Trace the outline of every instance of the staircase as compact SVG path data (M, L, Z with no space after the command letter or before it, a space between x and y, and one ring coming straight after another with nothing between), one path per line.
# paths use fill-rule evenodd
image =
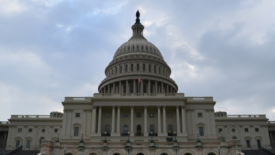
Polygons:
M13 155L18 152L22 150L22 146L19 147L12 151L6 154L7 155Z

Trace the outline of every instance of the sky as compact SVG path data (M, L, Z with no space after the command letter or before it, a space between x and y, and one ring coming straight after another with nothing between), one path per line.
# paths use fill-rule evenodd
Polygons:
M65 96L90 96L98 92L97 87L105 77L104 72L105 68L112 59L118 47L127 41L132 35L131 27L135 22L135 13L139 9L141 22L145 26L144 35L148 41L156 45L172 70L171 78L175 80L179 87L179 91L187 96L212 96L216 102L215 111L225 111L229 114L266 114L270 120L275 120L275 105L274 101L275 91L275 18L274 14L275 6L275 0L232 0L228 1L212 0L180 0L176 1L160 0L109 0L0 0L0 121L6 121L13 115L48 115L52 111L63 111L62 102Z

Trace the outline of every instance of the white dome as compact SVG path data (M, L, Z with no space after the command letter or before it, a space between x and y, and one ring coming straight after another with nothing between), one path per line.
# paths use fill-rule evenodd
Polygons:
M140 38L142 37L138 38L132 38L127 42L121 45L117 50L114 56L114 59L119 57L122 56L136 54L141 54L153 56L157 57L161 59L163 59L163 57L159 50L158 49L155 45L149 42L144 38Z

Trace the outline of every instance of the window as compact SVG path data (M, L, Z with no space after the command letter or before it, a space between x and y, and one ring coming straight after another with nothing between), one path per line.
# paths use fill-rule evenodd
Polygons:
M168 118L169 117L172 117L172 113L167 113Z
M134 49L134 45L133 44L132 49Z
M137 45L137 49L139 49L139 45Z
M32 132L32 128L30 128L29 127L28 132Z
M221 133L223 131L222 128L219 128L219 133Z
M41 145L42 141L43 140L46 138L42 137L40 139L39 145Z
M110 113L106 113L106 118L109 118L110 117Z
M233 127L232 132L235 132L235 129Z
M154 73L156 73L156 66L154 66Z
M168 134L169 136L173 136L173 126L172 125L168 125Z
M76 113L75 116L76 117L80 117L80 113Z
M154 133L154 125L150 125L150 135L152 131L153 135Z
M45 129L40 130L44 133L45 131Z
M135 70L132 68L134 68L132 63L131 66L131 71Z
M232 139L237 139L237 137L235 136L233 136Z
M149 65L149 72L151 72L151 65Z
M125 72L128 72L128 65L125 65Z
M124 117L128 117L128 113L124 113L123 115Z
M145 71L145 64L143 64L143 71Z
M255 128L255 132L259 132L259 128Z
M208 155L216 155L213 153L208 153Z
M20 140L16 140L16 148L19 147L20 143Z
M27 140L27 143L26 148L30 148L30 146L31 140Z
M198 117L202 117L202 113L198 113Z
M127 135L128 135L128 126L126 125L124 125L123 129L123 133Z
M54 132L58 132L58 129L54 129Z
M110 133L110 126L108 125L105 126L105 131L106 133Z
M137 71L139 71L139 64L137 64Z
M137 117L141 117L141 113L137 113Z
M140 136L141 136L141 125L137 125L137 135Z
M74 130L74 136L78 136L79 134L79 127L75 127Z
M120 73L122 73L122 66L120 66Z
M22 128L18 128L18 132L22 132Z
M204 136L204 132L203 127L199 127L199 134L200 136Z
M251 147L250 142L250 140L246 140L246 143L247 147Z
M149 117L153 118L154 117L154 113L150 113L149 116Z
M143 50L143 46L141 46L142 51Z
M187 153L183 154L186 155L191 155L193 154Z
M249 131L248 128L245 128L245 132L248 132Z
M261 142L258 138L257 143L258 144L256 145L261 146Z

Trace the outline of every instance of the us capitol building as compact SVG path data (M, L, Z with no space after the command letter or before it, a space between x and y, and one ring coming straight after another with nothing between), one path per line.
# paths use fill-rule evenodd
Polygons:
M128 41L120 46L114 55L113 59L105 69L106 78L99 84L98 89L99 93L95 93L92 97L66 97L62 104L64 107L64 113L58 112L53 112L49 115L11 115L6 140L6 150L13 150L22 145L22 150L39 150L42 155L125 155L129 154L134 155L227 155L243 154L241 150L246 150L257 149L259 145L267 149L271 149L268 127L268 120L265 115L229 115L225 112L215 112L214 107L216 103L212 97L199 96L199 97L186 96L182 93L178 93L178 86L174 80L170 78L171 73L171 69L164 59L158 48L147 40L143 35L144 26L140 23L139 12L137 12L137 18L135 23L132 27L133 35Z

